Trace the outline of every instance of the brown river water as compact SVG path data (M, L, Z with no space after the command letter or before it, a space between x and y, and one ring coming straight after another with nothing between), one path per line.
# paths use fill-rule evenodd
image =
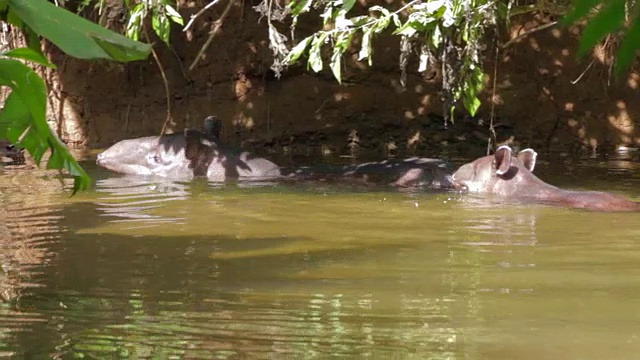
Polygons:
M119 176L85 163L96 184L93 190L70 197L70 185L41 170L0 169L0 356L22 359L327 359L331 358L412 359L640 359L640 213L600 213L532 205L490 203L480 198L455 193L403 192L390 189L366 190L330 185L213 186L203 181L185 183ZM640 201L640 164L633 161L587 161L555 165L539 164L535 171L546 181L566 188L612 191Z

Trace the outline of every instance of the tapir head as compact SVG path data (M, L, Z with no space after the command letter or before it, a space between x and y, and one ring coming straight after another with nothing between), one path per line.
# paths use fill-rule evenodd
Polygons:
M146 137L134 139L123 140L115 144L97 156L97 164L110 170L124 174L143 175L154 175L177 178L192 178L192 172L187 169L188 163L184 155L185 139L181 134L177 134L158 137Z
M497 149L494 155L486 156L461 166L452 176L454 185L458 188L466 189L470 192L485 193L510 194L525 186L524 182L534 175L531 174L535 166L537 154L533 149L527 149L520 151L515 157L510 147L506 146L502 146Z

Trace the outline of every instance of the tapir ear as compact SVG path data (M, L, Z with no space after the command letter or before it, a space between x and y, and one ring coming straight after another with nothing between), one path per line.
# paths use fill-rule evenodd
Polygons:
M537 153L532 149L528 148L523 150L518 153L518 158L522 163L529 171L533 172L533 171L535 167L537 157Z
M218 139L221 131L222 121L216 116L207 116L204 120L204 126L205 132L207 135L212 136Z
M499 147L496 151L494 155L494 165L496 169L496 174L503 175L507 173L511 165L512 155L512 149L508 146L504 145Z

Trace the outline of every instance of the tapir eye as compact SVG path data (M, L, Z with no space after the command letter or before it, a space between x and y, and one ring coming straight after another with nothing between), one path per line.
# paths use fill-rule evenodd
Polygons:
M153 155L148 155L148 157L149 161L154 163L158 163L160 162L160 158L159 155L155 154Z

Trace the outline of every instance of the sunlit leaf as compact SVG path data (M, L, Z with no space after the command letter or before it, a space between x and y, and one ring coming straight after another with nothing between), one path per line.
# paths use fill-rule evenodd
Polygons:
M341 84L341 60L342 54L339 48L335 47L332 55L330 65L331 70L333 74L337 81Z
M171 19L173 21L181 25L184 25L183 19L181 15L170 5L166 3L165 8L167 14Z
M429 63L430 54L429 51L428 47L424 46L423 46L420 53L419 58L419 65L418 70L419 72L423 72L427 70Z
M163 14L154 14L152 17L152 27L154 31L158 36L161 40L167 44L169 44L170 36L170 24L168 18Z
M289 64L295 63L304 52L313 39L315 37L313 36L309 36L301 41L293 48L291 50L288 54L284 61Z
M301 1L292 1L289 5L289 7L293 16L296 16L304 12L307 12L310 8L313 1L311 0L303 0Z
M323 66L323 63L321 55L321 47L327 35L326 33L323 33L313 39L309 53L309 59L308 63L311 68L314 72L318 72L322 70Z
M431 34L430 38L432 46L436 47L443 41L442 38L442 34L441 30L439 26L435 26L432 33Z
M395 14L392 14L392 18L393 22L396 27L401 27L402 25L401 21L398 15L398 14L393 13Z
M417 31L411 22L407 22L393 32L393 35L398 35L412 37Z
M366 58L368 59L368 62L370 66L371 64L371 60L372 46L371 42L373 37L373 28L369 27L365 31L362 38L362 42L361 49L359 53L359 57L358 60L362 60Z

